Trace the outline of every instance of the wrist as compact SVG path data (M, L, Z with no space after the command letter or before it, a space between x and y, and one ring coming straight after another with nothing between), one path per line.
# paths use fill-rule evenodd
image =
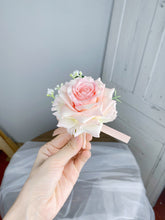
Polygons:
M18 197L17 200L15 202L9 210L6 215L5 214L4 220L11 220L18 219L16 220L26 219L30 219L29 217L28 208L23 200L22 203Z
M37 210L30 200L30 189L28 187L29 184L26 183L29 181L27 181L21 191L16 200L5 216L3 220L16 220L14 219L21 220L25 219L28 220L33 220L33 219L37 220L41 220L37 213Z
M19 198L17 199L10 209L6 215L3 220L16 220L14 219L21 220L25 219L28 220L39 220L43 219L39 215L37 211L34 206L30 204L30 205L25 202L26 198L25 196L23 200Z

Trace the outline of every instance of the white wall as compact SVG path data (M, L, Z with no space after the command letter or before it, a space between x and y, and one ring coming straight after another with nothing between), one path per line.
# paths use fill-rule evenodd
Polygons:
M7 134L17 141L22 142L26 141L44 132L54 128L56 125L56 121L50 110L50 99L45 95L48 87L53 87L57 84L70 79L69 75L73 70L78 69L88 73L95 78L99 77L101 72L107 33L111 9L112 1L106 0L38 0L34 1L30 0L27 1L23 0L0 0L0 129L4 130Z

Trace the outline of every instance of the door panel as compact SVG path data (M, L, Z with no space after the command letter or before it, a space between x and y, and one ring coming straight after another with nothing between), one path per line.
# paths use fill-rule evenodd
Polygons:
M146 187L149 198L153 205L160 194L161 188L163 189L163 181L165 178L165 128L165 1L145 0L147 1L139 0L135 1L129 0L122 1L116 0L114 2L110 25L102 78L108 87L115 87L118 93L121 97L122 103L117 105L118 117L110 126L118 129L128 134L132 137L129 146L136 158L141 170L143 180Z

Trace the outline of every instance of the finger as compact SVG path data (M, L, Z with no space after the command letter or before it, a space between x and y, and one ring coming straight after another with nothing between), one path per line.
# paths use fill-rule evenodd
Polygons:
M55 129L52 136L54 136L65 133L68 133L66 128L61 127L56 129ZM86 133L86 138L87 142L92 140L92 138L93 138L91 134Z
M52 136L55 136L61 134L67 133L67 129L62 127L55 129Z
M93 138L91 134L86 133L86 138L87 142L92 140L92 138Z
M82 134L83 138L83 144L82 148L85 149L87 146L88 141L92 140L92 135L90 134L84 133Z
M56 137L51 141L46 143L46 144L41 147L39 151L35 162L33 168L40 166L47 158L59 151L59 149L60 149L67 144L70 140L72 136L70 134L66 133L65 134L61 134Z
M89 142L86 143L86 148L84 149L91 150L91 143Z
M40 149L42 153L47 154L45 155L50 156L55 153L65 145L66 145L71 138L72 136L70 134L66 133L62 134L61 134L56 137L51 141L47 143Z
M56 188L56 192L54 193L61 192L61 188L62 190L63 188L62 193L58 194L57 193L57 197L59 197L61 201L61 196L63 196L63 197L62 201L66 201L66 200L68 197L73 188L73 187L77 180L79 176L79 174L82 168L86 162L89 158L90 156L90 152L86 150L82 152L81 153L81 154L77 160L76 161L76 165L75 167L75 162L73 159L69 160L69 161L65 166L63 172L63 174L58 181L59 181ZM63 204L60 204L62 205L59 207L60 209ZM57 182L57 178L55 181ZM61 187L62 185L62 188Z
M61 166L59 167L66 165L70 159L76 155L80 150L81 149L83 144L83 140L82 135L80 135L76 137L72 137L72 139L60 150L55 154L51 156L49 160L51 160L53 164L54 162L56 167L57 169L57 166Z
M85 149L81 148L77 155L76 154L73 158L74 161L76 159L78 155L82 153L82 151L87 150L91 150L91 144L92 143L88 142L87 141Z
M87 143L86 137L86 133L84 133L82 134L83 138L83 144L82 148L85 149L86 147L86 141Z
M91 156L91 152L88 150L83 150L77 157L74 161L75 166L78 172L80 172L83 167L87 161Z

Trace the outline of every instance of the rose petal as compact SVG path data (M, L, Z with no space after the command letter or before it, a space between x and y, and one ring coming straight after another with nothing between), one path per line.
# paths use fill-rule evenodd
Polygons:
M94 117L99 116L103 116L102 112L101 111L99 105L97 108L89 109L88 111L80 112L76 114L72 114L72 118L73 117L78 121L81 123L85 123L90 120Z
M76 119L68 117L64 117L60 118L60 119L57 125L59 127L63 127L69 129L77 125L78 123L78 121Z
M98 122L98 120L92 119L94 120L90 120L87 124L86 122L83 126L83 128L85 132L90 134L94 137L100 137L100 134L103 124Z
M66 92L67 88L64 86L62 86L60 90L58 92L59 96L65 103L66 105L67 103L68 107L74 111L75 111L75 110L72 105L71 101L68 96L67 94L67 90Z
M112 89L105 88L104 91L102 102L102 111L104 112L111 103L112 97L115 90L114 88Z
M116 105L116 101L112 100L111 105L109 105L109 109L108 107L104 113L104 114L103 118L102 116L101 119L104 123L113 121L117 116Z

